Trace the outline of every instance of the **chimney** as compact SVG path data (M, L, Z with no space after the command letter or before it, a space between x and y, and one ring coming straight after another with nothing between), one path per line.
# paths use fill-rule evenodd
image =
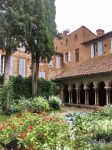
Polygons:
M69 34L69 29L67 29L63 31L63 37L67 36L68 32Z
M98 29L97 31L96 29L97 37L103 36L101 35L104 35L104 30L100 29Z

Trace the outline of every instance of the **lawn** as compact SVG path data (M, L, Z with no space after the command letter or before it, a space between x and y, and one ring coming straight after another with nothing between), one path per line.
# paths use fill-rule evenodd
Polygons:
M5 122L9 117L9 116L1 114L0 115L0 122Z

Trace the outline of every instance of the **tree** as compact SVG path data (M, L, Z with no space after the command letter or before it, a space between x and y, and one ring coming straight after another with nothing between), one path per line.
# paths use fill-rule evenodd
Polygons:
M49 61L54 52L53 38L54 38L53 34L54 34L56 29L55 20L55 9L54 0L35 0L34 7L31 12L33 12L32 14L28 12L25 12L25 14L29 15L31 19L27 19L25 23L29 25L29 28L26 28L26 35L24 43L26 42L26 46L31 54L32 58L32 95L35 96L37 95L37 84L39 68L39 62L47 58L48 60Z
M5 53L5 60L4 77L4 88L6 88L9 80L10 70L10 61L11 55L15 50L16 52L17 48L19 45L21 37L21 33L23 37L24 34L25 36L24 29L24 25L21 20L21 23L20 20L22 19L21 16L22 10L19 4L20 2L20 0L1 0L0 3L0 35L0 47ZM9 100L7 95L6 107L6 111L8 110L9 104Z

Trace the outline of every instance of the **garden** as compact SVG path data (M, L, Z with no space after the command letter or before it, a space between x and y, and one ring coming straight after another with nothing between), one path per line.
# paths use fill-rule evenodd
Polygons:
M41 78L38 82L39 87L38 92L39 93L37 97L31 97L31 82L30 78L15 77L11 77L8 88L1 88L0 93L1 110L0 121L0 149L12 150L111 150L112 148L112 106L106 107L97 112L89 112L91 113L83 112L79 112L69 113L65 115L62 115L61 110L62 106L60 98L57 97L59 90L59 88L57 84L51 81L47 81ZM6 115L3 114L5 98L8 95L10 99L10 108ZM2 86L2 77L0 81Z

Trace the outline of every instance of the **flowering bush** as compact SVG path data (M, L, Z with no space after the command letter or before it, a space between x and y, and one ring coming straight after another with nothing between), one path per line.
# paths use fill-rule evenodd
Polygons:
M0 141L4 143L7 143L16 138L19 142L19 147L22 147L22 149L29 150L50 150L50 149L54 150L59 148L62 149L69 147L70 149L71 150L74 148L74 143L72 139L70 139L68 130L68 126L64 120L57 117L51 116L46 115L44 112L40 112L39 114L34 114L28 113L18 114L14 117L12 117L9 119L8 119L6 123L1 123L0 126Z
M51 96L51 98L50 96L48 101L51 108L56 109L60 109L61 107L61 102L60 98L59 98L55 96Z

